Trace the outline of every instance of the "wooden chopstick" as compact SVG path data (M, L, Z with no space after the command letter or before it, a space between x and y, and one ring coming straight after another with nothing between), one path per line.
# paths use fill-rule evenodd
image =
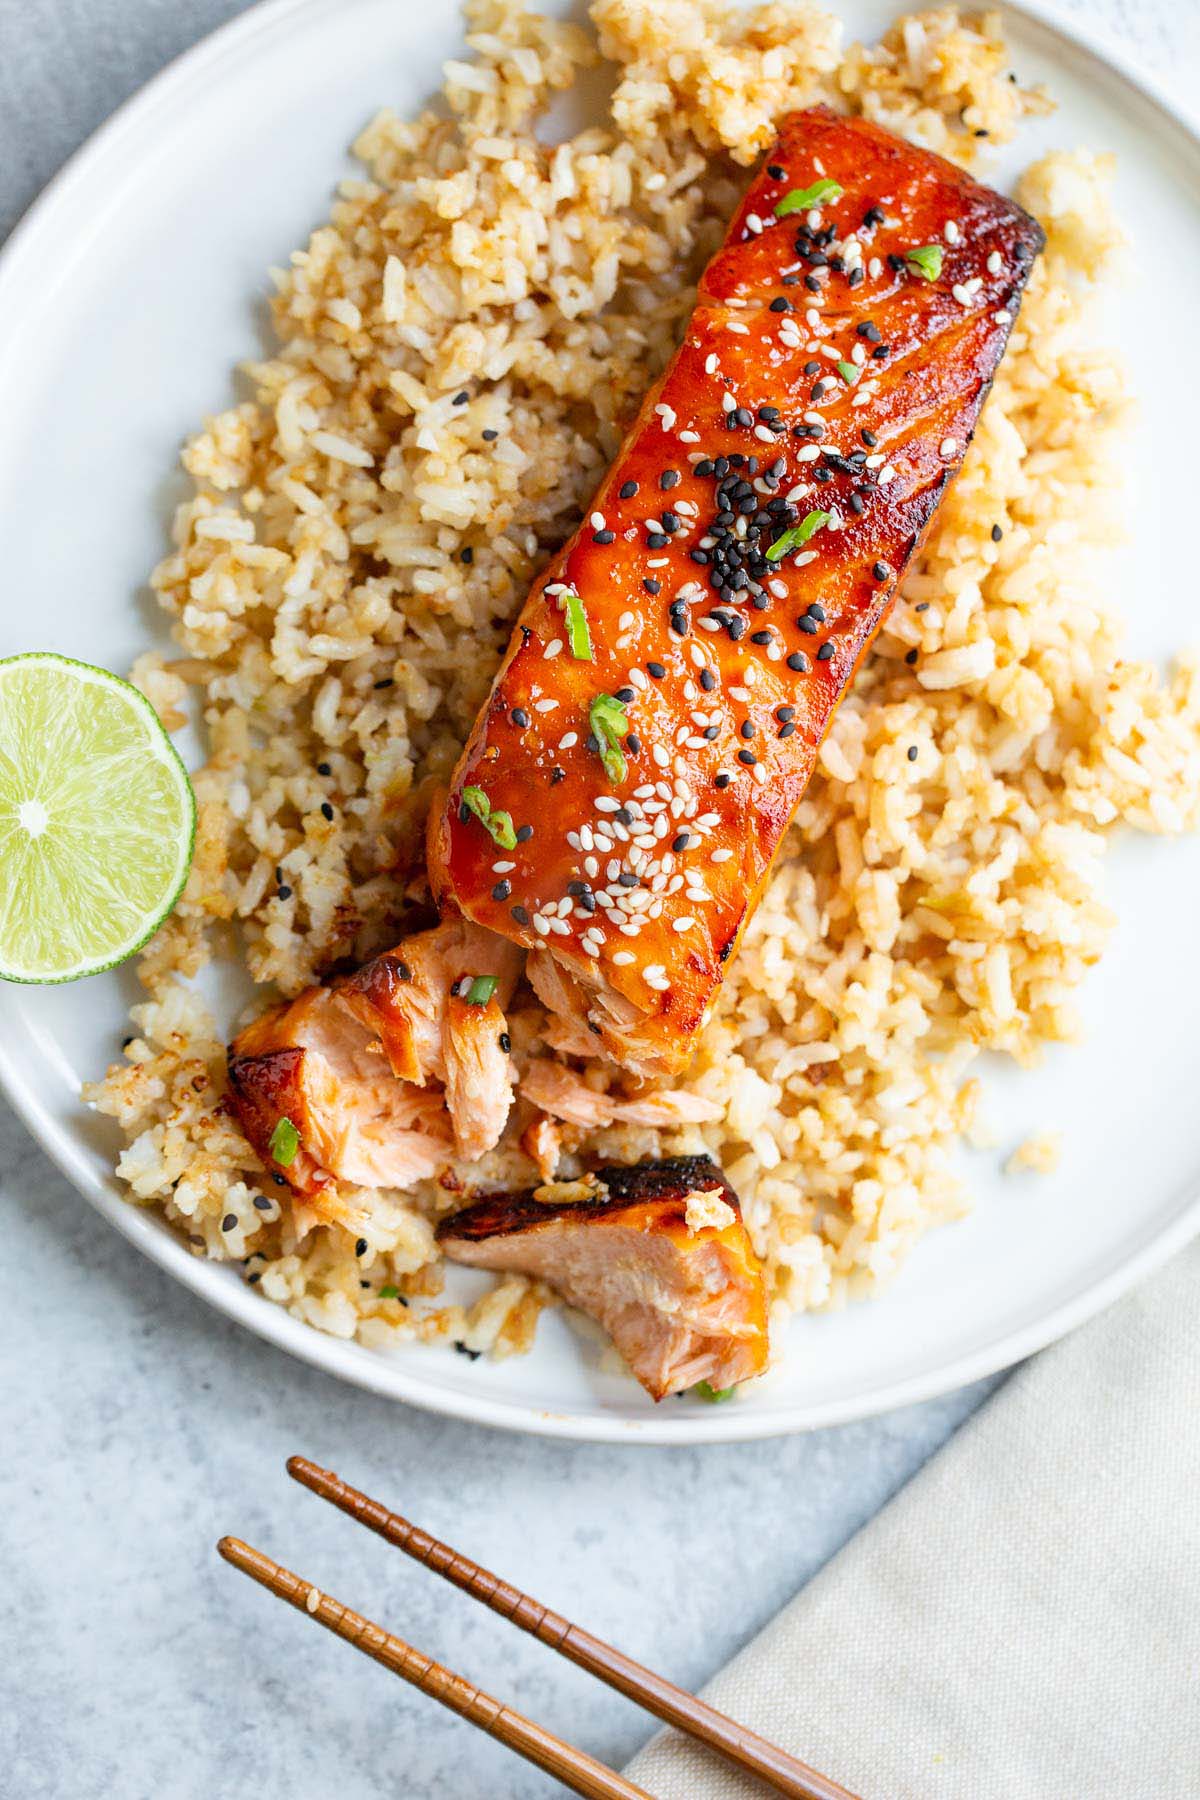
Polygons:
M287 1461L288 1473L296 1480L467 1593L670 1724L708 1745L792 1800L857 1800L850 1791L735 1721L539 1603L306 1458L294 1456Z
M506 1706L380 1627L316 1588L263 1553L234 1537L223 1537L216 1546L223 1558L254 1580L444 1706L474 1724L587 1800L653 1800L652 1796L513 1709Z

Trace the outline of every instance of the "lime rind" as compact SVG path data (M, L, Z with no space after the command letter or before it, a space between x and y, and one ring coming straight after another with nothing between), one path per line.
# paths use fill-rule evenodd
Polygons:
M31 985L62 984L110 969L127 960L154 935L174 907L187 879L195 843L196 801L185 767L149 700L131 684L103 669L50 652L33 652L0 660L0 979Z

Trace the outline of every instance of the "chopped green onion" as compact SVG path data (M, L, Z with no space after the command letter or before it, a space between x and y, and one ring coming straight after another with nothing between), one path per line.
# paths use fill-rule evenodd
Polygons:
M384 1284L378 1291L379 1297L385 1299L394 1299L399 1298L399 1288L393 1284Z
M707 1381L702 1381L694 1385L693 1392L701 1399L710 1403L719 1403L729 1399L736 1393L736 1385L722 1389L716 1389Z
M515 848L517 839L511 816L507 811L492 811L486 792L477 787L469 786L462 790L462 802L482 823L498 846L507 850Z
M282 1167L287 1167L293 1162L300 1146L300 1134L294 1123L285 1115L278 1120L272 1132L269 1142L269 1147L272 1158Z
M800 548L812 538L816 532L827 524L832 515L827 511L810 511L801 522L785 531L767 549L767 558L771 561L778 561L791 551Z
M931 282L937 279L942 271L944 255L943 247L939 244L928 244L905 252L905 261L910 271Z
M575 590L569 590L558 596L566 614L568 641L572 656L578 660L592 662L594 659L587 616L582 598Z
M611 695L603 693L593 699L589 708L589 726L599 745L599 751L605 771L611 782L616 783L624 779L627 771L626 759L620 742L628 733L630 728L624 704Z
M836 366L840 375L846 384L852 386L856 383L861 373L860 368L853 363L846 361L839 361Z
M498 978L491 975L472 977L464 997L468 1005L483 1007L487 1005L498 987Z
M840 198L844 191L840 184L830 178L824 178L805 189L793 189L783 196L774 209L775 216L781 218L799 212L804 212Z

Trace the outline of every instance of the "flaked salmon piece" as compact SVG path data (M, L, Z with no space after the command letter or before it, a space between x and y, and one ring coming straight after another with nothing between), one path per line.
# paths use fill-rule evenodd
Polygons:
M501 1015L510 999L524 959L518 947L452 913L435 927L407 938L401 945L377 957L338 984L341 999L366 1028L378 1036L394 1074L419 1086L432 1079L445 1082L448 1005L453 987L466 976L495 978L494 997Z
M457 993L450 993L445 1006L442 1045L446 1102L461 1155L475 1160L499 1142L512 1105L514 1081L505 1016L494 996L484 1005L472 1004Z
M562 1134L558 1125L544 1113L538 1113L525 1128L520 1139L520 1147L536 1166L543 1181L549 1181L555 1176L561 1155Z
M594 1129L614 1124L646 1125L666 1129L684 1124L709 1122L722 1116L720 1105L689 1090L658 1090L628 1098L592 1089L578 1072L549 1059L536 1059L528 1065L519 1085L522 1096L546 1113L583 1128Z
M298 1194L312 1196L335 1179L369 1187L406 1187L437 1174L454 1152L450 1124L440 1096L395 1079L377 1041L341 1003L334 988L318 986L262 1015L234 1039L229 1058L230 1094L246 1135L268 1168L279 1171Z
M595 1196L567 1202L535 1198L539 1190L486 1197L441 1222L437 1235L445 1254L454 1261L496 1271L517 1271L540 1279L603 1326L638 1380L656 1400L704 1381L724 1390L763 1371L768 1359L767 1309L762 1275L742 1220L737 1196L716 1164L706 1157L681 1157L596 1170Z
M573 535L533 583L502 664L452 778L446 802L429 813L429 876L436 897L529 950L528 979L552 1013L598 1034L597 1048L642 1079L663 1080L686 1065L814 769L824 737L964 456L1007 341L1043 232L1016 204L943 159L872 122L818 106L786 115L704 275L678 350L644 405ZM506 864L503 883L492 869L499 845Z
M334 1179L366 1186L404 1187L440 1172L454 1150L474 1160L498 1142L511 1107L513 1084L504 1012L521 966L520 949L454 916L371 961L353 975L309 988L295 1000L271 1009L236 1037L228 1057L232 1098L243 1128L265 1163L283 1173L297 1193L313 1193ZM468 997L480 982L490 991L476 1001Z

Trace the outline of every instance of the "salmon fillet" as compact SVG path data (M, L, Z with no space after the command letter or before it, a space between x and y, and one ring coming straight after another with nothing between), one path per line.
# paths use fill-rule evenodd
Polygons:
M685 1065L808 781L831 720L968 445L1043 233L1020 208L949 163L870 123L815 108L789 115L705 274L681 348L644 405L583 524L534 585L429 836L430 877L439 900L529 950L528 976L551 1013L584 1026L608 1055L641 1077L669 1077Z
M589 1183L556 1183L521 1194L491 1195L441 1221L437 1235L444 1253L454 1261L495 1271L519 1272L545 1280L571 1304L598 1320L636 1377L656 1400L704 1381L724 1390L764 1370L768 1354L767 1317L762 1275L743 1223L738 1198L717 1165L703 1155L599 1169Z
M334 1181L402 1189L440 1172L456 1154L474 1160L495 1144L505 1125L514 1094L504 1011L519 973L521 954L515 947L459 918L451 918L368 963L353 975L310 987L294 1000L271 1008L239 1033L229 1051L230 1097L243 1129L267 1167L281 1174L298 1194L311 1197Z

